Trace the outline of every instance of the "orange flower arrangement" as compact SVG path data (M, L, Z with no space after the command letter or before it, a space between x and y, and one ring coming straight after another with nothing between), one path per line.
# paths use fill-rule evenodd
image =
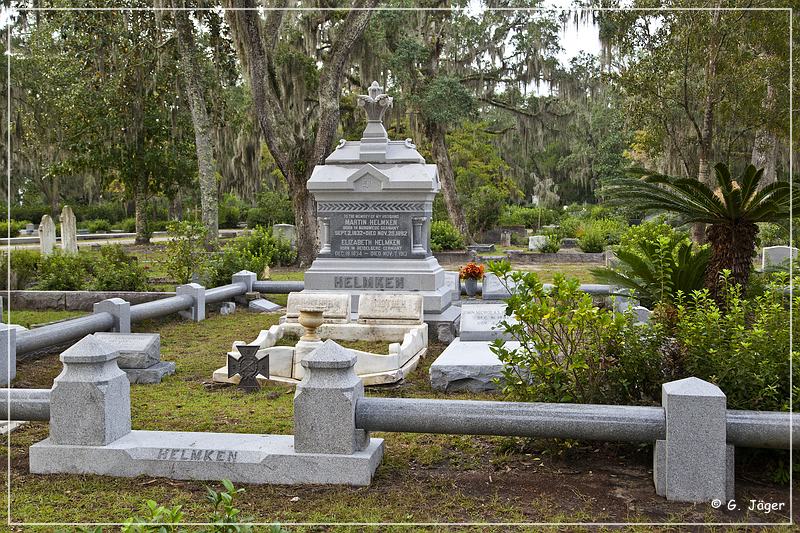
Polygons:
M484 265L480 265L473 262L471 262L463 266L460 270L460 279L474 279L478 280L483 278L484 274Z

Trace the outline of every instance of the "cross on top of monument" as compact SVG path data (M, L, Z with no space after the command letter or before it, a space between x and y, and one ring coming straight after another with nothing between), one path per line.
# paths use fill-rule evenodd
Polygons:
M373 81L372 85L368 89L368 95L358 95L358 105L364 109L370 122L382 122L383 116L386 110L392 106L393 98L383 93L383 87L379 86L377 81Z

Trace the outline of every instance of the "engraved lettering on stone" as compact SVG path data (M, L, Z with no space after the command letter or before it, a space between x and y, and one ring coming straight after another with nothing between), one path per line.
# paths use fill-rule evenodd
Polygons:
M238 452L230 450L200 450L188 448L160 448L157 453L156 460L163 460L179 462L189 462L193 461L200 462L220 462L237 463Z
M405 289L405 278L401 276L351 276L342 275L334 277L334 289Z

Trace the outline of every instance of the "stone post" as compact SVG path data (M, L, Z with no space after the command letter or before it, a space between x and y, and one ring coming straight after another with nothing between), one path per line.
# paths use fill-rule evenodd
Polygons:
M16 328L5 324L0 324L0 385L7 387L16 376Z
M425 217L412 217L412 224L413 228L412 235L412 253L426 253L425 246L423 240L423 226L425 222Z
M244 283L246 287L245 294L253 291L253 285L256 280L257 276L254 272L243 270L236 273L232 276L232 283Z
M117 365L118 351L93 335L88 335L61 354L60 358L65 367L55 380L51 393L50 416L50 439L54 445L71 445L105 446L131 432L130 387L128 377Z
M130 303L120 298L112 298L98 302L93 305L93 313L108 312L114 319L114 324L112 327L112 332L125 333L131 333L130 307Z
M193 304L189 311L181 311L180 314L184 317L196 322L201 321L205 319L205 289L203 286L196 283L189 283L176 287L176 295L189 295L193 300Z
M342 347L332 340L328 340L306 358L302 363L306 370L303 380L297 386L294 402L294 450L299 453L343 454L350 455L365 448L369 442L368 433L355 427L355 412L357 400L364 395L364 385L353 369L357 358L350 350Z
M319 254L331 254L330 233L330 217L319 217L320 227L320 236L321 246Z
M718 499L724 502L733 498L734 447L726 444L726 396L717 386L694 377L662 384L662 404L665 410L666 426L666 439L655 442L653 475L657 493L672 501L706 503Z

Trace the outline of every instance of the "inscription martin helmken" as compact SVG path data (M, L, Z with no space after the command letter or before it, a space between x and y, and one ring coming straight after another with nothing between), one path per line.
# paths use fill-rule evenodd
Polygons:
M173 461L221 462L233 463L237 462L237 452L229 450L198 449L182 448L162 448L158 450L156 460Z

